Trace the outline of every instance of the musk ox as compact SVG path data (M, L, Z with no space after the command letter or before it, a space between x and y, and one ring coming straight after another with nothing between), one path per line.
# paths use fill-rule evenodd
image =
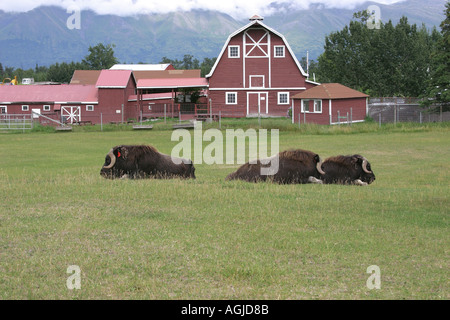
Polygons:
M325 172L321 177L321 180L326 184L351 184L363 186L370 184L375 180L375 176L367 159L360 155L356 154L354 155L344 156L342 155L328 158L323 162L322 167Z
M159 152L153 146L139 145L121 145L111 149L105 158L105 162L100 172L103 177L112 179L117 178L171 178L177 177L184 178L195 178L195 169L191 160L176 158L170 156Z
M307 150L298 149L296 150L288 150L278 153L278 166L274 172L270 175L262 174L262 170L270 166L269 160L270 161L276 160L276 156L262 160L257 160L255 164L246 163L232 173L227 176L225 180L233 180L238 179L250 182L271 181L281 184L294 184L317 183L322 183L320 179L321 174L324 174L321 167L321 161L319 155Z

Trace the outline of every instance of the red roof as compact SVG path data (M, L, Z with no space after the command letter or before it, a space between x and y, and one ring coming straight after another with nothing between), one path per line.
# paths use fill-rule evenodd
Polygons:
M83 103L86 102L93 103L98 101L97 90L94 85L19 85L13 86L9 85L7 86L0 86L0 104L5 103L19 103L23 102L30 103L46 102L50 103L55 102L79 102Z
M191 88L198 87L202 88L204 87L208 87L208 81L204 78L171 78L167 79L139 79L137 83L137 89L148 89L152 88L159 89L182 88Z
M142 100L154 100L171 99L173 98L172 93L173 92L168 92L164 93L160 93L146 94L142 95ZM137 95L130 95L128 99L128 101L137 101Z
M132 70L102 70L98 78L96 85L99 88L126 88L128 84L129 80L132 75Z
M356 90L350 88L338 83L323 83L323 84L313 87L293 96L292 99L337 99L360 98L365 98L369 96Z

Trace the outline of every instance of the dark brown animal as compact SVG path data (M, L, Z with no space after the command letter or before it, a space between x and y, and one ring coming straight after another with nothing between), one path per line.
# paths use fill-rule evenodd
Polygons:
M325 173L320 176L324 184L351 184L363 186L370 184L375 180L375 176L367 159L360 155L356 154L354 155L344 156L342 155L328 158L323 162L322 167Z
M153 146L137 145L121 145L111 149L105 158L105 162L100 172L103 177L112 179L117 178L162 178L172 178L176 177L183 178L195 178L195 169L191 160L176 158L170 156L159 152Z
M276 171L269 175L265 174L262 174L262 170L271 167L270 161L276 160L276 156L262 160L257 160L257 162L253 164L249 163L244 164L236 171L230 174L226 178L226 180L233 180L238 179L250 182L271 181L282 184L323 183L319 179L322 173L324 173L321 168L321 161L319 155L307 150L298 149L296 150L289 150L278 153L278 167L275 167Z

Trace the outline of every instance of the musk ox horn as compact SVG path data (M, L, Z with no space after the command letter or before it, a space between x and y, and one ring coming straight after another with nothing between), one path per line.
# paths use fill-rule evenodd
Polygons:
M320 174L324 175L326 173L322 170L321 165L322 167L322 159L319 158L319 162L317 162L316 166L317 170Z
M373 172L371 170L370 172L367 168L367 166L368 162L367 159L363 157L362 167L363 171L370 174L371 173Z
M103 166L104 169L109 169L113 167L116 161L116 158L113 152L113 149L111 149L107 155L110 157L111 161L111 163L107 166Z

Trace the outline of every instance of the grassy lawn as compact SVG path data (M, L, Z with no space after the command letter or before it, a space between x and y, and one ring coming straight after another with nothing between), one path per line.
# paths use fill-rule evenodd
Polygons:
M225 182L224 177L239 165L196 165L197 180L105 180L98 174L110 147L121 144L151 144L168 155L177 143L171 141L171 130L156 126L153 131L111 130L99 131L97 126L88 131L78 130L67 133L40 133L0 134L0 276L0 299L408 299L449 299L449 231L450 127L446 124L382 126L364 124L347 127L312 126L299 129L283 122L280 132L280 151L289 148L301 148L315 151L324 158L333 155L359 153L367 157L377 178L372 185L365 187L329 185L277 185L269 183L254 184L237 181ZM69 290L66 285L70 264L81 267L81 290ZM381 271L381 289L367 289L366 282L370 275L366 271L370 265L378 265ZM248 122L225 121L222 128L246 127ZM267 127L276 127L282 123L272 120Z

